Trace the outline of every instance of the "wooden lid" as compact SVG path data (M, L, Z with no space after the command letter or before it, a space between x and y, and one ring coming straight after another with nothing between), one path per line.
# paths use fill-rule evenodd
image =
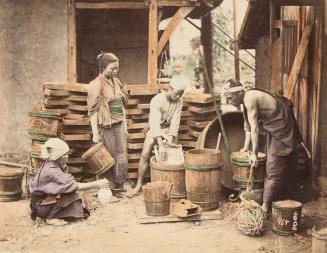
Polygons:
M272 207L276 209L287 209L298 208L302 206L302 203L297 201L291 200L283 200L281 201L276 201L272 203Z

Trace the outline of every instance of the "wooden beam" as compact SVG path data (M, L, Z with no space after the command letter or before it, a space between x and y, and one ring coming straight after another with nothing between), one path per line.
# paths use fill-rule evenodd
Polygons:
M235 54L234 56L235 74L235 78L236 80L240 80L240 76L239 53L239 46L237 30L237 14L238 16L237 9L237 1L239 0L233 0L233 17L234 35L234 50Z
M274 4L275 4L279 6L319 6L320 4L320 0L273 0Z
M143 2L105 2L95 3L83 2L79 2L77 3L76 4L76 9L148 9L148 6Z
M313 26L309 25L305 27L305 28L296 54L293 65L291 70L290 75L287 81L286 88L284 96L290 99L293 95L293 94L299 75L304 58L307 51L309 39L310 35L311 35L312 27Z
M156 86L157 72L157 58L158 52L157 54L158 34L158 22L157 18L158 14L157 5L157 0L150 0L149 17L149 24L148 53L148 83L150 90L154 90Z
M175 7L197 7L201 5L200 2L201 1L195 0L197 1L192 1L192 2L188 0L158 0L157 5L158 3L158 7L170 7L168 6ZM146 5L149 5L150 0L146 0L144 1Z
M68 16L68 25L67 29L68 33L68 64L67 68L68 72L67 74L68 80L69 83L73 83L76 82L76 15L75 4L75 0L68 0L68 8L67 12Z
M178 26L182 21L185 17L187 17L194 8L195 7L182 7L178 9L178 10L175 14L170 21L161 37L159 42L158 45L157 55L159 56L170 37L174 32Z

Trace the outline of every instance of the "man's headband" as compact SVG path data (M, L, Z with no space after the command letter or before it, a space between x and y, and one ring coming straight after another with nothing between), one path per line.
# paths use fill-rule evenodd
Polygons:
M242 86L237 86L233 87L226 89L226 92L231 92L232 93L242 91L244 90L244 87Z

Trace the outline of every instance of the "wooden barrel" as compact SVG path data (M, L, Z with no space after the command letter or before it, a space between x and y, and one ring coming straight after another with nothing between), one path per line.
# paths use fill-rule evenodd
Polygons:
M21 198L22 190L22 182L24 174L24 170L20 168L10 167L0 167L0 201L15 201L20 199Z
M152 216L161 216L168 215L170 212L170 193L172 188L172 184L170 182L164 181L155 181L157 182L152 182L148 183L144 186L143 187L143 192L146 210L146 214Z
M233 152L231 155L231 165L233 173L233 178L238 186L241 188L246 188L248 179L250 174L250 170L251 166L249 158L249 153L247 152ZM263 188L265 176L266 174L266 155L263 153L259 152L258 157L259 161L259 165L258 167L253 169L253 184L254 182L253 188L255 189L259 189Z
M185 161L186 188L187 194L187 199L200 206L201 206L204 211L216 210L219 206L219 202L221 189L221 174L222 162L221 153L213 149L193 149L186 152Z
M302 203L292 200L285 200L281 201L277 201L272 203L272 226L273 232L279 235L293 235L299 230L301 213L302 207Z
M186 199L185 173L185 170L184 163L175 165L169 164L168 165L157 163L155 156L154 156L150 158L151 176L151 181L155 182L158 181L168 181L172 183L173 184L172 189L170 196L171 200L175 202L180 200L181 199Z
M114 159L112 157L104 145L101 142L95 145L94 145L89 149L82 155L82 159L86 161L89 166L89 168L85 168L84 172L88 174L95 174L100 175L104 173L110 169L115 163Z
M327 253L327 228L324 228L317 231L314 229L312 231L312 253Z

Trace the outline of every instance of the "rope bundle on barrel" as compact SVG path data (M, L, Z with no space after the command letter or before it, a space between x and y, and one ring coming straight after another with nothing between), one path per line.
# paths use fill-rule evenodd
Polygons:
M261 236L264 231L264 227L266 216L265 218L265 213L262 209L260 205L253 200L248 200L246 196L249 193L253 186L253 174L254 166L251 165L249 178L248 179L246 191L240 194L241 204L236 214L236 225L238 230L247 235L252 236Z

